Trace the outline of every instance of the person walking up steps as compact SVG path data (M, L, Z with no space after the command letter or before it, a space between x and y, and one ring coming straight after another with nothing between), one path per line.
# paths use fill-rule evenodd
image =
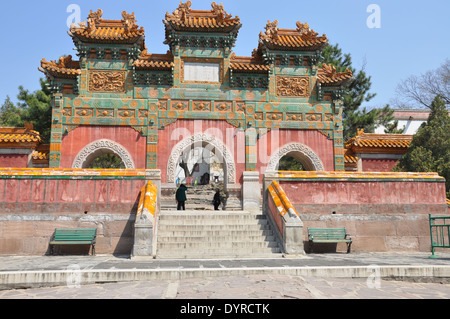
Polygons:
M221 205L221 198L220 191L221 190L217 189L214 198L213 202L215 211L218 211L219 209L220 203Z
M187 199L186 194L187 188L183 183L179 188L176 193L177 206L177 210L181 211L182 210L186 210L185 207L185 203Z

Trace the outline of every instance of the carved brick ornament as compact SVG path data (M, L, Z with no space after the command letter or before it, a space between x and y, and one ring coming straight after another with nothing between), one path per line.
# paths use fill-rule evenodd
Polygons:
M292 77L288 76L286 77L280 76L276 78L277 86L277 96L305 97L309 97L310 93L310 82L309 77Z
M89 78L89 91L94 92L123 93L125 90L125 73L116 71L115 72L107 71L91 71Z

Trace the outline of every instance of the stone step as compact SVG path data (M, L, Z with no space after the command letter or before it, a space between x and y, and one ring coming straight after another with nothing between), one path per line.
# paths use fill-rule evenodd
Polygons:
M263 237L268 236L273 236L273 232L268 226L266 230L252 230L250 231L246 229L236 230L203 230L205 229L197 230L174 230L168 229L163 231L159 231L159 240L167 237L172 238L181 237L186 238L187 236L196 237L201 237L203 238L212 237L216 238L217 237L240 238L242 236L248 236L250 237L259 236Z
M278 248L278 242L270 242L260 241L256 242L244 241L210 241L208 242L204 241L202 242L158 242L158 249L170 249L168 250L177 249L193 249L197 250L200 249L201 251L211 249L228 249L253 248Z
M166 231L183 231L187 232L208 231L248 231L269 230L271 229L269 224L251 225L252 224L231 225L227 225L225 228L224 225L206 225L209 226L199 224L195 225L173 225L160 224L158 227L158 235L160 235Z
M219 220L221 219L213 220L201 220L203 219L197 220L181 220L177 219L179 220L174 220L170 222L166 221L160 221L160 226L166 226L164 225L173 226L200 226L204 227L208 229L211 226L221 226L225 227L230 226L247 225L251 226L252 225L260 226L258 225L267 225L269 220L245 220L245 219L237 221L235 220Z
M171 223L179 221L187 222L198 222L202 223L210 221L211 222L219 221L224 222L238 223L245 222L250 223L252 222L257 223L263 221L267 221L266 217L260 214L259 215L253 214L240 214L226 213L216 212L205 212L205 214L176 214L178 213L170 214L160 214L159 219L163 224L166 220Z
M197 251L199 250L191 251L185 249L179 250L175 250L160 252L158 252L158 258L163 259L217 259L240 258L282 258L281 250L278 248L267 248L265 249L235 249L230 251L226 250L218 250L214 249L210 250L202 250L201 252Z
M217 211L219 212L191 211L162 211L159 216L158 225L157 254L158 258L196 258L229 257L252 258L256 256L268 256L281 253L277 240L266 217L260 213L240 211Z
M161 216L159 220L159 226L168 225L172 226L181 225L195 225L212 226L221 225L225 226L246 225L264 225L268 224L268 220L266 218L262 218L253 216L213 216L205 217L185 216L181 217L179 216L170 218L166 216Z
M265 216L258 212L257 213L253 212L231 211L209 211L209 212L193 210L179 211L163 211L159 215L160 218L218 218L216 217L223 218L244 218L249 216L252 217L265 218Z
M202 243L223 242L230 241L230 237L232 243L239 242L260 243L264 243L276 241L274 235L258 236L245 236L247 235L231 236L224 235L218 236L195 236L191 234L187 236L170 236L166 234L158 237L158 243Z

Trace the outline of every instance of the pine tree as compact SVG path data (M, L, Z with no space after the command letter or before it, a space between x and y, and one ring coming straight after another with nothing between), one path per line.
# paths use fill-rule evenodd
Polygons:
M370 110L361 107L364 102L368 102L373 99L376 95L369 92L372 86L371 79L364 70L357 71L352 66L351 54L343 54L338 44L334 45L330 45L323 50L324 63L333 65L338 72L344 72L348 69L352 71L354 75L354 80L350 83L346 89L346 93L343 99L343 116L344 138L346 140L356 136L358 129L363 129L368 133L373 133L376 127L382 125L387 128L386 133L395 133L396 123L393 123L393 110L387 105L381 109L374 109Z
M48 87L48 81L41 79L40 80L41 89L31 93L20 85L18 97L20 107L26 111L24 116L26 121L34 124L34 130L38 131L45 142L50 142L52 113L51 100L51 93Z
M410 147L410 151L401 158L395 169L397 171L422 172L436 172L446 179L446 187L447 197L450 198L450 120L444 99L440 96L436 96L430 106L431 112L427 122L422 124L417 133L413 138Z
M39 132L45 143L48 143L50 139L52 114L51 99L51 93L48 87L48 81L41 79L40 81L41 89L31 93L20 85L19 89L19 93L17 97L19 101L16 106L8 96L0 109L0 125L4 127L23 127L25 122L33 123L34 129Z
M5 127L24 127L24 110L18 106L14 105L9 96L7 96L4 102L0 108L0 126Z

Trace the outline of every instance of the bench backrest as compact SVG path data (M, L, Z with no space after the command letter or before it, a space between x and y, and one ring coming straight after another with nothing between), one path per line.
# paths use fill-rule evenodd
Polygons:
M54 241L72 241L70 242L79 241L92 241L95 239L97 230L95 229L56 229L55 232L54 237Z
M308 233L311 238L311 236L315 239L321 240L334 239L345 239L347 234L346 229L344 228L308 228Z

